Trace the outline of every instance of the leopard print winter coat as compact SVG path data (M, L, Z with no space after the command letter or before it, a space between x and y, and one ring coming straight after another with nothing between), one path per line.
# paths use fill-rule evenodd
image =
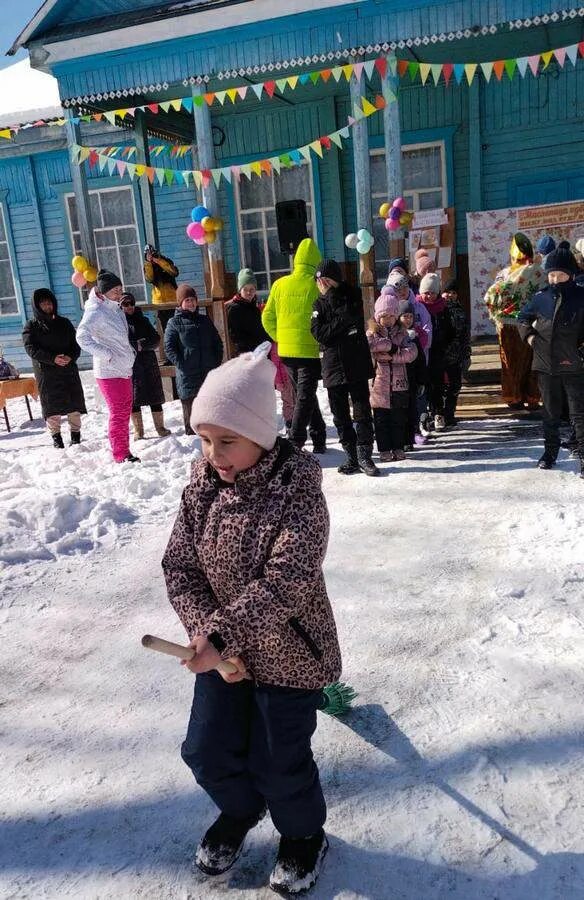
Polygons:
M322 473L317 460L280 438L273 449L252 468L239 474L234 485L224 486L204 458L193 462L191 480L183 492L180 508L162 563L170 601L190 636L218 634L225 644L221 657L241 656L256 682L303 689L319 689L340 677L341 661L335 623L323 576L322 565L328 543L329 517L325 499L321 489Z

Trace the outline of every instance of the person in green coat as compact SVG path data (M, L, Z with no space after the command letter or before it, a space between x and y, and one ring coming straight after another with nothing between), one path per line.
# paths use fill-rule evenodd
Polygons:
M314 302L319 296L315 278L322 255L313 239L305 238L299 245L295 255L292 273L277 280L272 287L262 315L263 327L278 347L278 352L294 385L296 397L293 419L289 432L290 439L300 448L304 446L309 428L315 453L324 453L326 449L326 427L319 406L316 392L321 373L319 347L310 330Z

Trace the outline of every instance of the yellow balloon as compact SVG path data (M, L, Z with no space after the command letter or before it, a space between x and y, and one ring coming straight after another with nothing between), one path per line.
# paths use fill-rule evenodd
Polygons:
M70 263L75 271L82 272L90 266L89 262L81 255L75 255Z
M92 283L96 281L97 279L98 272L96 268L92 266L90 266L84 270L83 275L87 282Z
M220 218L216 218L214 219L215 225L215 230L218 231L222 230L224 226L224 221Z
M205 231L206 232L211 232L214 230L213 219L211 216L206 216L201 220L201 224Z
M212 232L207 232L205 235L205 241L207 244L211 244L215 243L216 239L215 233L211 231Z
M391 208L391 206L389 203L385 202L380 206L379 211L379 216L383 218L387 218L388 215Z

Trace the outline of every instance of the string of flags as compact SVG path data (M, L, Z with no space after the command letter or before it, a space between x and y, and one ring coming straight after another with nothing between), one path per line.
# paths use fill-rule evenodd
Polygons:
M359 104L355 103L345 126L300 147L281 154L243 164L200 170L171 169L130 162L125 159L103 152L105 148L86 147L74 143L71 148L71 157L74 164L81 165L86 161L92 170L96 169L100 172L106 171L109 176L118 175L121 179L127 174L132 181L136 178L147 178L152 184L156 183L161 186L174 184L189 185L191 181L198 188L205 187L213 181L218 188L223 178L230 184L234 178L238 180L242 175L251 180L253 175L259 176L277 174L284 168L290 168L310 160L312 153L323 159L324 151L330 151L333 145L343 150L343 141L349 138L350 130L356 124L383 109L389 101L379 93L371 103L366 97L361 97Z
M510 81L518 74L523 78L529 73L536 77L548 68L553 58L562 69L568 59L574 67L579 57L584 57L584 41L532 55L475 63L430 63L397 59L394 55L382 56L362 62L351 63L260 82L202 94L95 113L81 114L70 119L73 124L107 121L112 125L128 117L133 118L137 110L156 114L183 111L192 114L194 106L235 104L253 96L259 101L276 98L301 86L325 84L332 79L338 83L343 79L347 82L354 78L360 81L363 75L369 80L378 72L384 86L388 71L402 79L408 77L412 83L419 78L424 86L431 76L436 87L442 79L447 87L453 79L459 85L465 77L469 85L480 71L488 83L493 76L500 82L506 74ZM0 138L10 139L21 130L37 127L63 127L66 122L65 117L51 120L40 119L27 124L10 126L0 129Z

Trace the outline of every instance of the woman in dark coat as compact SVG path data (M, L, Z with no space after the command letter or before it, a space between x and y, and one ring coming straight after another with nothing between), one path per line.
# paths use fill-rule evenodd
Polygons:
M33 361L33 368L38 387L43 415L56 448L63 449L64 445L61 433L61 417L67 415L70 428L71 444L79 444L81 435L81 415L86 413L84 394L76 362L81 352L76 340L75 329L70 320L58 315L56 296L48 289L40 288L33 293L32 304L34 317L27 322L23 330L24 349Z
M160 342L160 337L154 327L141 310L137 308L134 296L130 293L124 293L119 303L127 317L129 341L136 353L132 374L133 394L132 421L136 440L144 438L144 428L141 406L150 406L152 417L157 434L163 438L171 433L164 425L162 406L165 398L157 355L155 351Z
M177 298L178 308L166 328L164 342L165 355L175 367L177 391L182 404L185 429L187 434L194 434L190 421L192 404L209 371L221 364L223 356L223 344L216 328L208 317L198 312L196 291L190 285L182 284L177 288Z

